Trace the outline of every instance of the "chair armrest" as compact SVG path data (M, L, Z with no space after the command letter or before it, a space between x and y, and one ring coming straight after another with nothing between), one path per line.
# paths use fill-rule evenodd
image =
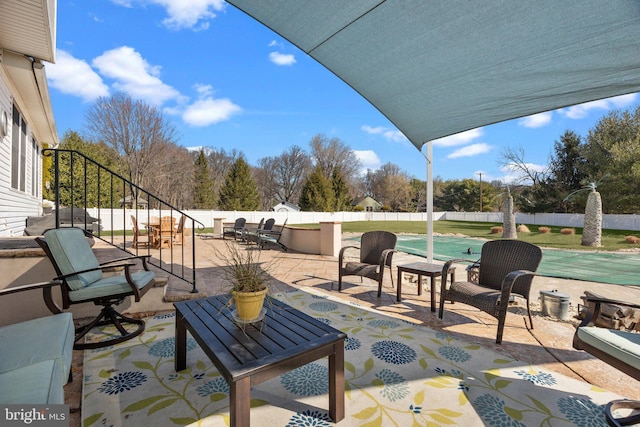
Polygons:
M65 279L71 276L84 273L98 270L102 270L105 268L121 267L119 266L125 267L135 265L135 263L131 262L118 262L120 263L115 263L108 265L101 265L95 268L88 269L74 272L67 274L58 276L53 279L58 280Z
M62 284L62 282L58 280L53 280L49 282L42 282L36 283L17 286L0 290L0 296L12 294L20 292L38 289L50 288L54 286L58 286Z
M584 302L594 302L598 304L603 303L607 303L617 305L621 305L632 308L640 309L640 304L632 303L627 301L623 301L602 297L586 297Z
M479 261L477 260L473 260L461 258L453 259L446 262L443 266L441 276L441 295L446 292L447 286L447 282L449 275L449 270L452 265L456 263L468 263L473 264Z
M509 301L513 286L518 278L525 276L536 276L536 273L528 270L517 270L511 272L506 275L502 282L501 287L501 305L504 305L505 309L509 302Z
M587 326L595 321L599 317L601 309L601 304L610 304L623 306L636 309L640 309L640 304L630 303L632 302L623 301L602 297L587 297L584 302L594 302L594 310L588 310L586 315L578 327Z
M110 265L116 263L121 263L124 261L132 261L138 259L142 261L143 267L146 270L148 270L147 261L151 256L150 254L144 254L142 255L134 255L126 257L111 260L101 263L100 267L109 268L113 267L130 265L134 265L134 263L123 264L117 265Z
M351 246L345 246L340 249L339 256L339 266L342 266L342 262L344 255L345 251L348 249L355 249L359 250L361 248L357 246L349 245Z
M387 265L391 267L392 258L394 253L398 252L397 250L393 249L386 249L381 253L380 262L380 267L382 268Z

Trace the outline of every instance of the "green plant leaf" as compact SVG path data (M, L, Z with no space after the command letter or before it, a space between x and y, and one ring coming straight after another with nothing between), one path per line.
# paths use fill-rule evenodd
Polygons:
M497 380L494 385L496 389L497 390L507 387L510 383L511 385L511 381L503 379L499 379L501 380Z
M131 412L138 411L158 401L166 398L166 396L152 396L131 404L122 410L122 412Z
M150 408L147 414L148 415L150 415L158 411L166 408L170 406L178 400L178 398L171 398L173 399L169 399L162 401L158 402L158 403Z
M373 406L374 407L368 407L353 415L354 418L361 419L367 419L372 417L377 411L377 407Z
M505 405L503 409L504 409L505 413L507 414L514 419L518 421L521 421L523 417L523 413L520 411L516 409L509 407Z
M251 399L250 407L253 408L262 406L267 405L270 403L266 401L261 399Z
M227 394L223 393L213 393L209 396L211 402L216 402L222 400L223 400L228 397Z
M544 404L533 397L529 395L526 396L537 406L535 407L537 407L545 413L551 415L552 415L551 410L544 405Z
M97 421L103 416L104 412L101 412L84 419L83 424L84 427L88 427L95 423Z
M151 365L151 363L144 361L136 361L131 363L135 364L134 365L140 369L144 369L153 370L153 365Z
M173 417L168 418L175 424L180 425L187 425L194 424L198 422L198 420L194 418L184 417L175 418Z
M374 362L372 358L370 358L365 362L364 366L365 368L365 372L367 372L372 369L373 369L374 366Z

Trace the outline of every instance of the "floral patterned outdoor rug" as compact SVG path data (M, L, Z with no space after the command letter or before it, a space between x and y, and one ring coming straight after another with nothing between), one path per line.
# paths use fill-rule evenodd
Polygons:
M338 426L427 426L431 425L556 426L563 425L604 426L603 405L619 396L543 368L529 365L438 331L384 315L332 297L298 290L273 296L346 333L348 337L345 343L345 395L346 417ZM229 424L229 387L193 338L188 338L187 369L178 373L174 369L174 314L147 318L147 329L141 336L112 347L85 351L82 414L83 426L149 426L194 425L223 426ZM328 416L328 366L325 358L284 374L252 388L251 426L334 426Z

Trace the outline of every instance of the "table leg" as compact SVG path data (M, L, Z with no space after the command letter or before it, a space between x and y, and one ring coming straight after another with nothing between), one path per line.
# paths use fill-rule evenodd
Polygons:
M330 355L328 359L329 367L329 417L336 423L343 419L345 415L344 390L344 342L342 340L334 345L334 353Z
M230 427L242 427L250 425L250 377L246 377L230 384Z
M401 302L401 294L402 278L402 274L403 270L400 268L398 268L397 277L397 284L398 282L397 289L397 302Z
M422 275L418 273L417 276L418 295L421 296L422 294Z
M178 371L184 370L186 367L186 348L187 334L185 322L184 317L180 312L176 311L175 332L175 370Z

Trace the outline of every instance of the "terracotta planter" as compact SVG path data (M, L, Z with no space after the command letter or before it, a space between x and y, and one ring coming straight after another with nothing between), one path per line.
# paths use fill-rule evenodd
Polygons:
M234 291L232 294L235 302L236 310L239 319L246 322L250 322L257 319L260 315L263 306L267 291L266 288L261 291L253 292L238 292Z

